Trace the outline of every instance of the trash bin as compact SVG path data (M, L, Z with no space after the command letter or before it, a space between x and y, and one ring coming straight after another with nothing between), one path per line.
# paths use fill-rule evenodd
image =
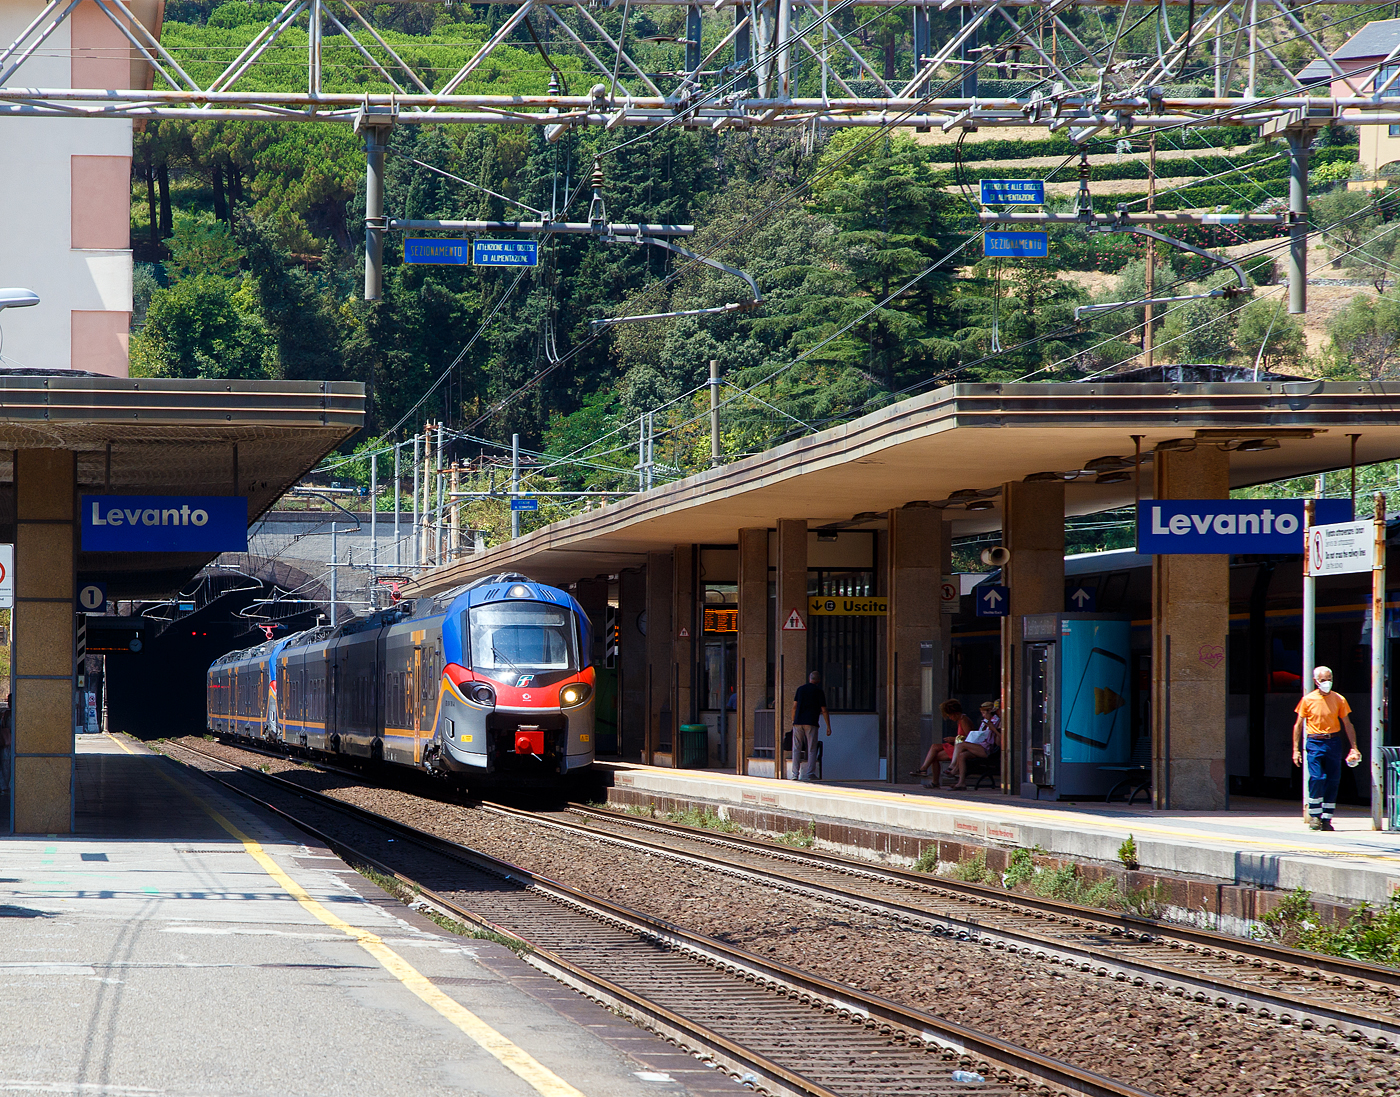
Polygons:
M678 768L705 768L708 760L708 726L704 724L684 724L679 727L680 734Z
M1385 813L1391 830L1400 830L1400 747L1389 746L1381 748L1383 758L1385 775L1384 781Z

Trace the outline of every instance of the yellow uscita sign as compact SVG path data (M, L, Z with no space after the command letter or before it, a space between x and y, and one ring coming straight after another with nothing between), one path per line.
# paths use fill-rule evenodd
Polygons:
M883 597L811 596L809 600L809 615L881 616L887 614L888 599Z

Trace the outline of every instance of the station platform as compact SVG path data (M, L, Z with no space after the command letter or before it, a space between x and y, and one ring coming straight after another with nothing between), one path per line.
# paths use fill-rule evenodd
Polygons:
M662 1094L738 1094L739 1084L567 989L498 944L450 935L375 887L317 842L129 739L80 736L75 783L77 834L0 838L0 980L7 1009L0 1030L0 1090L6 1093L186 1097L486 1094L508 1097L655 1097Z
M912 862L929 837L1009 848L1037 848L1052 856L1117 864L1119 847L1132 834L1142 870L1247 887L1289 890L1302 887L1320 896L1348 903L1383 904L1400 889L1400 832L1372 831L1369 809L1340 807L1331 833L1311 832L1302 820L1300 805L1278 801L1238 800L1225 812L1156 810L1144 805L1036 801L1006 796L995 790L957 792L881 782L799 782L705 770L674 769L626 763L602 763L623 803L630 798L665 798L697 806L708 805L759 820L760 829L782 832L819 824L819 835L831 845L865 857L877 853L905 863ZM872 831L886 839L873 847L868 840Z

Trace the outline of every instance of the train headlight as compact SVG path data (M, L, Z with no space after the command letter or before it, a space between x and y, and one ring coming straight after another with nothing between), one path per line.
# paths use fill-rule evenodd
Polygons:
M516 584L508 589L508 595L512 597L525 598L530 596L530 591L528 587L522 584Z
M496 699L494 691L487 683L477 682L471 685L468 692L469 699L477 704L488 707L494 705Z
M592 691L591 687L582 683L573 683L562 688L559 695L561 707L571 708L579 706L588 700Z

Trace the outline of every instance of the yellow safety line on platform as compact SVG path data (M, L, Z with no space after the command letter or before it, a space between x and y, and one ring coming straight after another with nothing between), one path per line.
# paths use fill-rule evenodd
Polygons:
M1305 855L1328 855L1386 862L1400 862L1400 855L1331 846L1314 846L1241 834L1225 835L1162 826L1139 819L1119 821L1081 814L1067 816L1063 813L1011 805L1000 806L966 801L944 801L915 794L829 786L820 790L800 790L804 792L826 793L888 805L900 805L950 813L1005 817L1046 825L1084 826L1178 839L1191 839L1213 843L1234 851L1251 847L1274 849ZM771 790L776 779L708 772L702 780L721 780L727 783ZM655 771L667 776L673 771L660 767L635 766L635 772Z
M223 829L240 842L267 874L305 909L319 920L351 937L406 987L544 1097L585 1097L581 1092L558 1076L484 1021L443 992L374 934L345 922L323 906L286 874L262 847L199 795L162 770L158 770L161 776L190 798ZM137 755L118 739L109 735L127 754Z

